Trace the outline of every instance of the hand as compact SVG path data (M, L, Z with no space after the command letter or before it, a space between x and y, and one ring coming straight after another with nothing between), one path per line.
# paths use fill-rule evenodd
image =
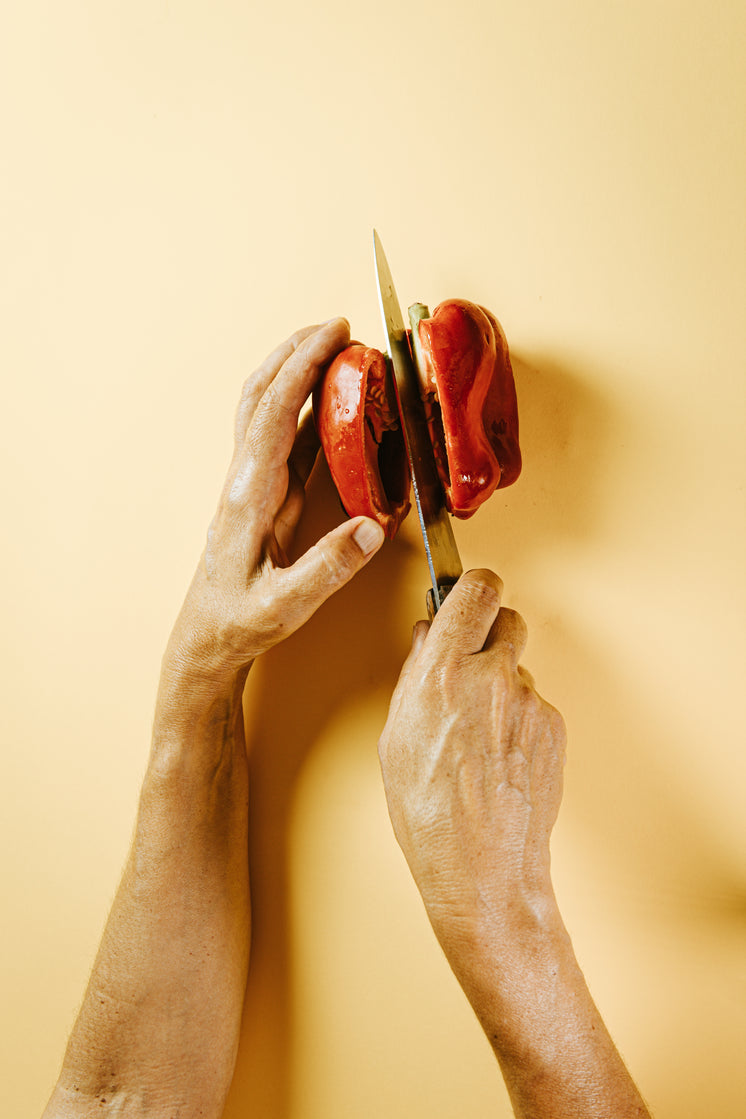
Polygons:
M441 943L456 971L461 942L469 943L476 937L512 931L553 901L549 872L549 837L561 801L565 732L561 715L537 694L531 676L518 663L526 642L526 625L518 613L500 606L502 582L489 571L471 571L460 579L431 624L418 622L410 652L393 695L379 750L387 799L393 826Z
M288 555L304 503L304 489L319 447L310 412L298 426L301 409L326 365L349 343L349 324L342 318L321 326L303 329L274 351L245 383L236 418L234 454L203 555L179 617L164 660L160 707L181 708L186 693L197 702L202 693L228 695L253 659L300 627L331 594L347 582L369 559L384 539L377 523L361 516L338 526L291 564ZM173 691L174 704L167 702Z
M650 1116L593 1003L556 904L550 878L549 840L561 798L565 734L563 718L537 694L532 678L518 663L526 641L526 626L519 614L500 606L502 583L491 571L473 571L463 575L430 625L420 622L396 688L379 746L386 793L393 825L446 956L472 1006L500 1063L517 1119L630 1119Z

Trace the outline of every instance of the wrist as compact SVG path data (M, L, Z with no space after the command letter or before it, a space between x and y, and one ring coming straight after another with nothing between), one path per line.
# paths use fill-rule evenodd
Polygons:
M250 664L240 670L211 676L203 668L183 661L177 663L166 655L160 679L153 724L150 769L163 775L182 772L186 768L217 765L237 749L241 757L245 755L242 712L243 691Z
M549 963L572 949L551 885L547 883L542 890L527 891L516 887L507 897L481 898L470 914L446 915L428 906L428 914L439 941L456 976L471 998L471 992L480 997L484 994L509 1000L520 990L529 971L545 969Z

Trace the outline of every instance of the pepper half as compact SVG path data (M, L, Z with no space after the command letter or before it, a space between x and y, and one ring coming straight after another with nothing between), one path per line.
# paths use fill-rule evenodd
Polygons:
M452 299L438 305L431 317L420 318L417 324L419 346L415 345L420 386L439 473L444 490L447 508L455 517L468 518L497 489L512 484L521 472L521 455L518 438L518 415L515 388L507 341L498 320L485 308L464 300Z
M347 516L366 515L380 522L388 538L392 538L409 510L410 471L391 381L387 375L386 360L381 351L355 343L340 353L330 365L322 381L315 389L313 399L315 423L331 474Z
M489 310L466 300L454 299L439 303L432 315L419 303L410 308L412 346L435 459L448 510L456 517L467 519L497 489L513 484L521 470L516 394L507 341L498 321ZM338 355L314 392L314 416L322 446L343 506L349 516L364 514L377 520L391 539L409 510L410 472L391 379L381 351L355 343Z

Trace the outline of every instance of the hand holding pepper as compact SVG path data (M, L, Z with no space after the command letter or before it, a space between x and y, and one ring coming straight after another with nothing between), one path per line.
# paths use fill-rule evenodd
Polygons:
M423 303L410 306L412 352L429 436L447 510L459 519L471 517L496 489L511 485L519 476L522 462L518 436L518 407L508 344L499 322L489 310L460 298L439 303L431 317ZM392 538L409 510L410 473L393 390L382 352L356 343L339 354L314 392L314 410L321 442L344 508L351 515L359 513L375 518Z
M229 695L240 673L259 655L295 631L369 560L385 538L377 523L360 515L338 526L291 564L287 556L304 506L305 485L320 447L309 412L298 425L300 411L327 364L349 343L349 324L339 317L320 327L303 328L278 347L246 381L236 415L234 453L215 515L209 529L206 547L178 618L164 660L159 707L171 719L179 712L189 720L200 705L215 703L216 692Z

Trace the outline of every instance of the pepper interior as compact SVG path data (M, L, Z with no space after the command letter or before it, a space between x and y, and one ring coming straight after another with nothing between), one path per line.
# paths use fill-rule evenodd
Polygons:
M425 414L428 425L428 431L433 448L436 465L444 488L448 489L451 481L446 445L445 434L440 404L435 393L427 392L422 395Z
M409 479L406 467L406 453L400 428L398 423L396 429L384 431L378 447L378 465L384 490L388 499L394 507L398 507L406 500L409 487Z
M407 500L410 481L403 436L393 395L393 391L383 354L380 359L371 364L367 373L364 417L369 436L377 446L377 465L386 499L397 509Z

